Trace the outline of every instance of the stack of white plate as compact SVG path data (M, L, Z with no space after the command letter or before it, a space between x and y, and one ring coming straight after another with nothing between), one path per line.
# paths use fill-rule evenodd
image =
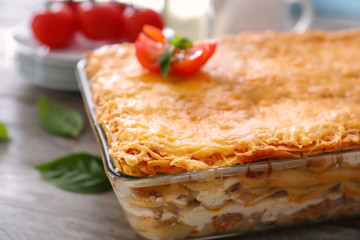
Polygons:
M83 57L85 52L90 51L100 46L105 43L99 42L91 42L77 37L70 46L60 50L53 50L46 46L40 44L35 40L27 26L22 25L10 30L6 38L6 53L8 65L23 77L26 82L30 84L52 89L74 91L78 91L78 86L75 74L76 63Z

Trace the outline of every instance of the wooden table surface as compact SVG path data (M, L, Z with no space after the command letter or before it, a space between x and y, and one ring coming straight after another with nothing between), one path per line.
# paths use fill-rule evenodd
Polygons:
M44 89L27 85L25 80L5 67L4 43L2 39L4 31L0 31L0 121L7 126L11 141L5 142L0 142L0 240L121 240L141 239L130 227L113 192L97 195L78 194L62 190L43 180L40 175L34 168L34 166L74 152L86 152L99 154L99 150L88 122L86 122L85 130L79 139L72 139L56 136L44 131L40 125L36 112L36 100L41 95L46 95L55 101L78 109L85 115L82 100L79 93L65 92ZM286 240L331 239L337 240L341 239L354 240L360 239L360 219L349 222L340 222L287 229L247 235L242 237L243 240L263 239L276 240L282 239Z

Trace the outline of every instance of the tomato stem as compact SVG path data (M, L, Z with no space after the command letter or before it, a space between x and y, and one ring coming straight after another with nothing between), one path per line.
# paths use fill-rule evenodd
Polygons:
M53 3L51 0L47 0L45 3L45 8L50 11L51 7Z

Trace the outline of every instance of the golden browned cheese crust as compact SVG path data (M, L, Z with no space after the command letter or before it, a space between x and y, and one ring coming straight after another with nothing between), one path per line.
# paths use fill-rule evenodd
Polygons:
M150 73L140 66L135 56L134 46L130 44L106 46L88 55L86 71L89 77L99 123L107 133L111 154L118 169L127 174L138 176L154 175L162 173L172 173L232 165L269 159L277 159L357 148L359 148L360 116L360 31L328 32L285 33L279 34L270 32L260 33L250 33L220 38L216 52L206 65L196 74L186 77L170 77L163 79L160 75Z

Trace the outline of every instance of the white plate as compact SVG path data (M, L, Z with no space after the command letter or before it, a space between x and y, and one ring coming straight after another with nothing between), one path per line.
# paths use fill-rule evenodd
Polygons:
M25 79L27 83L48 88L62 90L69 90L78 91L78 86L75 74L76 63L83 57L85 53L106 44L106 42L100 42L90 41L79 35L77 35L71 44L67 48L56 50L50 49L49 47L39 44L32 35L29 28L26 24L21 24L11 29L6 36L6 54L7 60L10 66Z
M63 49L50 49L49 47L39 44L34 38L28 27L23 24L16 27L12 30L12 36L16 47L19 48L19 51L27 54L28 55L34 55L38 57L42 57L48 60L52 60L56 62L76 62L80 60L83 56L85 52L90 51L103 45L107 42L103 42L93 41L87 40L79 35L77 35L71 44L67 47Z

